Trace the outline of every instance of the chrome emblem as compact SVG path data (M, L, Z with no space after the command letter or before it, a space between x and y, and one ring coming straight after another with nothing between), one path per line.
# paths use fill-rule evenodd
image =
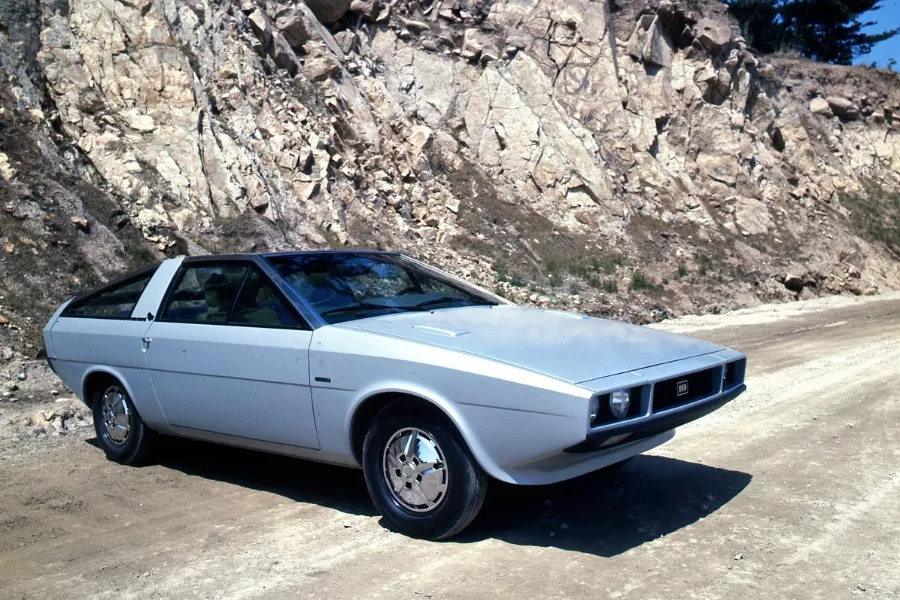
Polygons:
M689 388L687 380L683 381L677 382L676 387L676 393L678 397L686 395L689 393Z

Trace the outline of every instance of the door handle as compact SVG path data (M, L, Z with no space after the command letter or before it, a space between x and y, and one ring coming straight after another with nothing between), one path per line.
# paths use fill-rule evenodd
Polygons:
M148 337L143 337L142 340L142 350L145 351L149 348L150 343L152 342L152 339Z

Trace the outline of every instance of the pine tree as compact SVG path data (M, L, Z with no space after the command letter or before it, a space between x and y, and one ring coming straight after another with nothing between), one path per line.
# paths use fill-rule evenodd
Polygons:
M740 23L746 39L753 47L764 53L797 51L802 56L815 60L839 64L850 64L855 56L868 53L873 45L900 33L900 28L876 34L863 33L864 29L876 23L859 21L863 13L880 8L877 0L727 0L731 10Z

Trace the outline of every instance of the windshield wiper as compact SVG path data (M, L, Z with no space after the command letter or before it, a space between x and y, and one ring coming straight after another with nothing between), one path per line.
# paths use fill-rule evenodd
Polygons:
M344 312L359 310L404 310L404 307L363 302L362 302L357 304L333 308L319 313L322 316Z
M443 296L425 301L412 306L411 308L420 310L429 306L450 302L464 302L476 305L493 305L495 304L486 300L461 298L452 296Z

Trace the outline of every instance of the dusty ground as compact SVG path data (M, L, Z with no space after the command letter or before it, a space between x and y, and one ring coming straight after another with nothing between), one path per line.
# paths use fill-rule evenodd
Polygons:
M159 465L137 469L106 462L86 426L34 439L23 423L35 409L68 404L42 400L3 404L0 473L0 598L441 598L506 597L529 598L900 598L900 397L900 296L869 300L833 300L759 308L730 315L689 319L662 325L736 347L750 355L749 392L724 409L681 430L673 442L613 473L600 473L548 488L493 487L484 513L466 534L447 543L420 542L386 531L374 515L359 472L195 443L170 442Z

